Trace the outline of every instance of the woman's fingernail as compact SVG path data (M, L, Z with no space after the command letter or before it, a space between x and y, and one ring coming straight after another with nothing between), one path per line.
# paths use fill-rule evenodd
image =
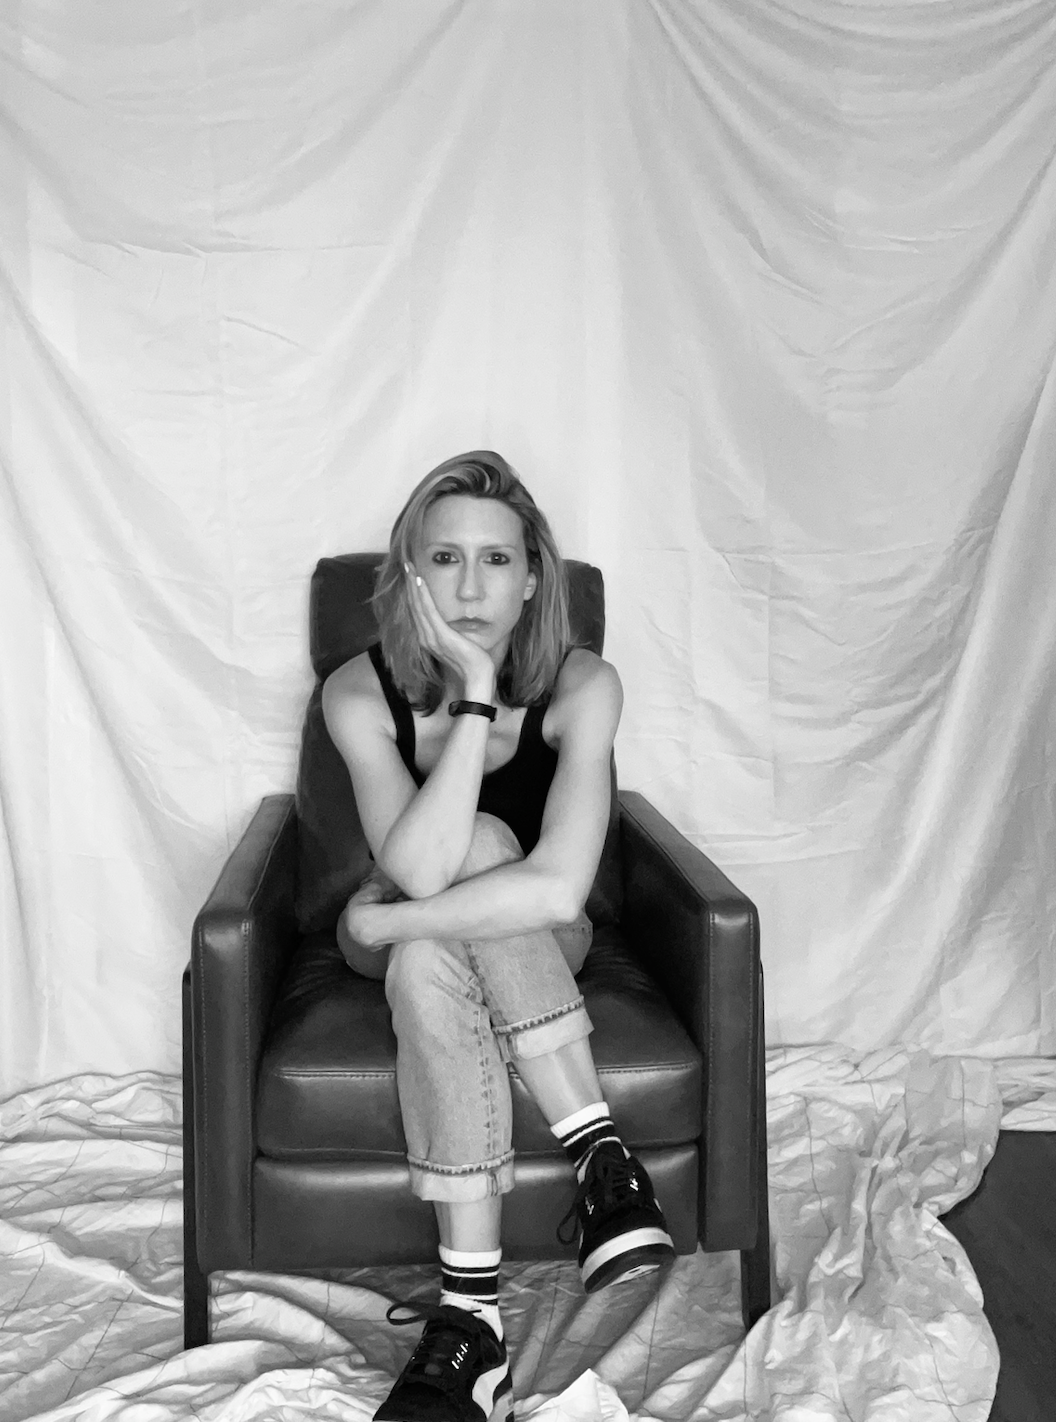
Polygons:
M416 576L415 580L417 585L420 586L422 585L422 580L420 576Z

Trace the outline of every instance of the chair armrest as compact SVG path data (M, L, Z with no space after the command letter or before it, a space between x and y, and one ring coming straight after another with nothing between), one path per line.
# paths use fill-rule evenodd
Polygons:
M230 857L194 923L190 967L189 1061L193 1072L194 1149L198 1252L204 1270L252 1266L251 1172L255 1154L255 1083L266 1030L280 980L297 939L294 911L297 825L292 794L266 796Z
M624 894L622 925L645 967L662 988L704 1059L705 1084L701 1158L700 1215L705 1249L743 1248L751 1242L761 1200L765 1200L765 1180L758 1179L761 1144L765 1139L765 1075L763 1064L762 974L759 951L759 922L756 907L711 861L672 826L640 793L621 791L620 798Z

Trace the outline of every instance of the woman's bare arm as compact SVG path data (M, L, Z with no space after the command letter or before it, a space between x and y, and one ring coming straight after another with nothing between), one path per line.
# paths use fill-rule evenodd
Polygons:
M414 902L358 905L349 910L348 929L365 946L420 938L502 938L574 921L590 890L603 847L609 812L611 750L622 707L622 692L615 668L590 654L580 654L554 707L558 717L559 761L547 800L539 843L525 860L500 866Z
M434 895L454 882L469 851L485 761L489 724L483 716L467 715L455 718L435 767L419 790L397 752L391 730L391 717L370 661L363 657L336 672L323 687L323 712L327 728L348 767L364 832L376 862L412 900ZM487 653L449 627L440 616L425 584L408 568L408 596L422 645L457 672L465 699L493 703L496 669Z
M476 716L457 717L435 767L420 790L404 764L391 731L391 716L370 666L343 668L324 684L323 709L327 727L348 768L364 833L376 863L412 899L432 895L453 882L470 847L487 743L488 721Z

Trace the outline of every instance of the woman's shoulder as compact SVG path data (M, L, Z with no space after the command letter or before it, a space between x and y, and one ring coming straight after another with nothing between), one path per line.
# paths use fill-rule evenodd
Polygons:
M585 647L573 647L568 652L559 670L553 696L568 695L585 688L620 686L620 680L615 667L598 654Z
M622 686L616 668L602 657L586 648L576 647L569 652L560 668L547 714L548 727L557 737L572 723L584 717L590 717L604 723L618 718L622 707Z
M368 651L364 651L336 668L324 681L322 692L324 715L329 716L336 712L353 714L365 712L369 715L383 709L386 703L382 687Z
M366 690L380 685L368 649L344 662L328 675L324 682L324 687L343 693L354 693L361 689Z

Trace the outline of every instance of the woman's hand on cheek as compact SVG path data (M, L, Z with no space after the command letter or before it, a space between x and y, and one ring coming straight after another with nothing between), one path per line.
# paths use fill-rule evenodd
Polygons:
M464 687L474 686L479 689L482 684L494 686L495 671L493 662L487 651L448 625L441 616L425 580L418 575L411 564L404 564L408 580L408 598L421 645L460 676Z

